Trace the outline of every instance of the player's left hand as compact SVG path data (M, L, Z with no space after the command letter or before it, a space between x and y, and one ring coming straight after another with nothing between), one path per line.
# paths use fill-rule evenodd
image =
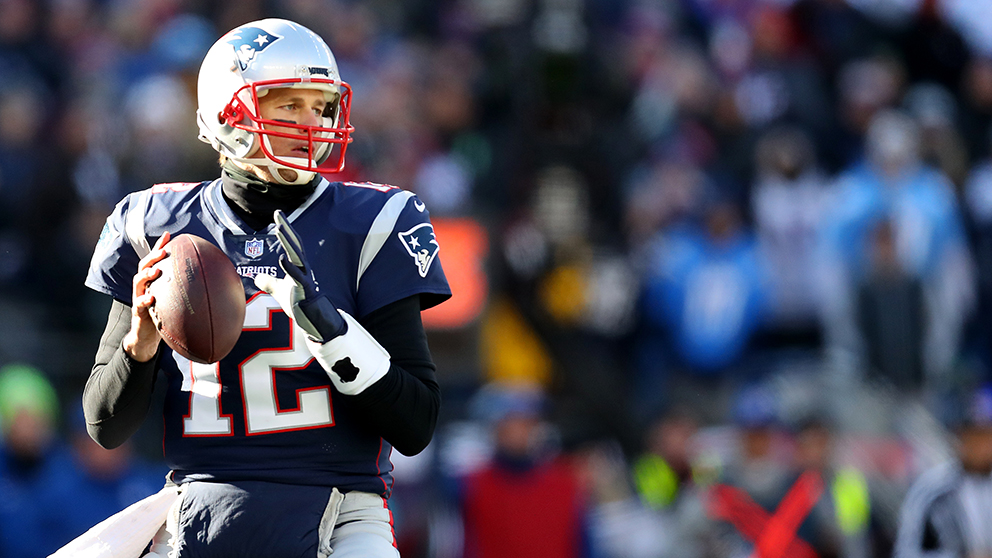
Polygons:
M276 226L274 231L285 254L280 257L280 265L286 274L282 279L264 274L256 275L254 281L258 288L272 295L287 314L291 316L309 337L320 343L326 342L347 332L348 327L347 323L327 297L320 294L311 273L300 238L291 226L281 210L276 210L274 216Z
M390 355L359 322L344 311L336 309L327 297L319 293L304 253L301 241L280 210L274 214L276 236L285 253L280 259L280 264L286 274L282 279L264 274L257 274L254 280L258 288L272 295L283 309L307 334L307 347L331 379L336 389L343 394L352 395L360 393L384 376L390 368Z

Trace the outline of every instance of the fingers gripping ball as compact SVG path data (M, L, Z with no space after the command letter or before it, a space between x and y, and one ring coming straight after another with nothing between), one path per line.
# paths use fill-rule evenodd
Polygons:
M149 313L167 345L182 356L199 363L213 363L225 357L235 345L243 327L246 305L244 288L232 262L221 250L207 240L191 234L182 234L172 239L165 247L168 255L155 265L163 272L147 287L156 300Z

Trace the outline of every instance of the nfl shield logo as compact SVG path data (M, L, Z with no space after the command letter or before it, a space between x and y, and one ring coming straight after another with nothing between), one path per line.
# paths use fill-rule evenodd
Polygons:
M245 246L245 255L251 258L256 258L262 255L264 250L264 240L260 239L251 239L246 241Z

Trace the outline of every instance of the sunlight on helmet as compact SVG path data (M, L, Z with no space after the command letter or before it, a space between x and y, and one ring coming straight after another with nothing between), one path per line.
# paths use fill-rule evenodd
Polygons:
M286 184L302 184L312 179L317 172L340 172L344 167L346 149L354 129L349 123L351 87L341 80L335 58L324 41L309 29L289 21L278 19L265 19L240 26L219 39L208 52L199 71L197 118L201 140L209 144L222 155L236 161L268 168L275 179ZM296 88L322 91L327 104L319 125L308 125L280 120L266 120L259 114L259 100L274 88ZM275 153L271 145L271 138L287 138L307 141L306 156L302 157Z

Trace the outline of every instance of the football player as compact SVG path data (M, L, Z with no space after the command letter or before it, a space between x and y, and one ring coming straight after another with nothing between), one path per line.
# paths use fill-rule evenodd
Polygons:
M152 554L184 557L283 556L397 557L388 501L392 484L390 451L416 455L431 441L441 397L419 312L450 297L427 209L411 192L380 184L328 182L319 172L341 170L353 129L348 120L352 90L340 77L333 53L319 36L297 23L274 18L244 24L221 37L206 54L198 76L198 121L201 138L221 154L222 176L202 183L158 185L126 196L110 215L93 256L85 285L114 297L112 308L83 397L88 432L102 446L114 448L134 433L147 415L155 381L165 381L164 452L177 497L152 547ZM248 306L241 338L229 355L213 365L190 362L164 345L149 312L155 301L146 288L160 273L153 265L164 257L168 238L187 232L212 241L228 255L242 277Z

